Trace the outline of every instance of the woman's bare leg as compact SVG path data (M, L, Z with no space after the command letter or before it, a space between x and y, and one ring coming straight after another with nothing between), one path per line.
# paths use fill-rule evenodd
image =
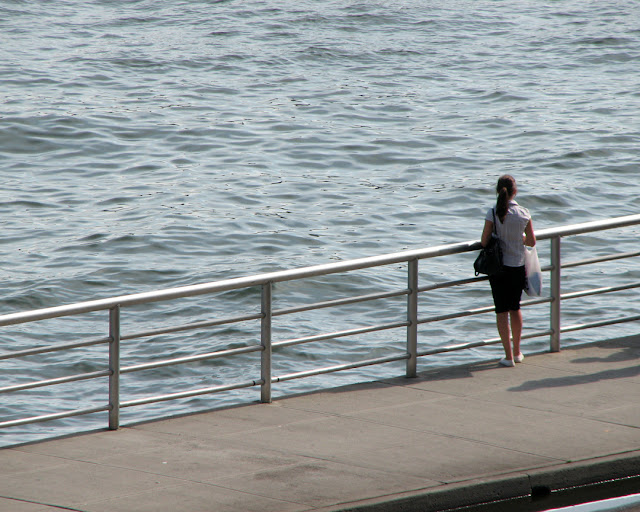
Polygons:
M505 312L496 314L496 319L498 332L502 342L505 354L505 359L509 360L513 360L514 353L512 352L510 336L511 338L509 323L509 312Z
M520 309L515 311L510 311L509 313L511 324L511 333L513 345L513 350L512 355L517 356L521 354L520 346L523 324L522 313Z

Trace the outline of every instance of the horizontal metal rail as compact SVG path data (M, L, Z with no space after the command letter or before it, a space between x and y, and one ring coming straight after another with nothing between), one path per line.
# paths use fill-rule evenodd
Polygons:
M482 307L476 308L447 314L428 317L418 319L418 323L421 324L447 320L466 317L476 315L484 314L495 311L495 306L484 306ZM524 307L551 302L553 299L549 297L543 297L524 301L520 304Z
M202 395L215 393L262 385L262 380L254 380L252 381L247 381L242 383L210 387L187 391L150 397L140 399L125 401L120 403L120 408L137 406L171 400L189 398Z
M18 358L48 353L92 346L100 344L105 344L109 342L110 338L98 338L100 339L90 340L62 345L57 345L46 347L40 347L19 351L7 352L0 355L0 360L7 359Z
M640 222L640 214L635 214L626 216L611 218L604 220L592 221L583 223L544 229L536 232L536 236L537 240L545 240L560 237L565 237L612 229L621 228L639 224Z
M297 313L324 308L341 306L370 301L397 297L400 296L407 295L410 291L404 288L403 290L393 291L382 293L371 294L346 298L332 300L310 304L303 306L294 307L286 309L275 310L272 312L272 316L278 316Z
M633 316L621 317L614 319L606 320L584 324L578 324L571 326L564 327L561 332L571 332L593 328L606 326L618 324L623 323L632 322L640 320L640 315L635 315Z
M640 256L640 251L634 251L632 252L618 253L611 255L604 256L585 259L578 261L563 263L561 268L569 268L599 263L606 262Z
M0 394L77 381L109 377L109 404L104 406L88 408L2 422L0 428L101 412L109 411L109 428L118 428L119 409L252 387L261 386L261 401L270 401L271 384L368 366L407 360L407 376L415 376L415 358L499 344L500 338L417 349L417 326L495 312L494 306L484 306L423 317L418 316L418 294L465 286L488 280L486 275L419 285L417 264L420 260L470 252L481 248L478 241L464 242L262 274L207 283L113 297L30 311L0 315L0 327L100 311L109 312L109 336L90 340L28 349L0 354L0 361L105 344L109 345L109 366L103 370L11 385L0 389ZM640 281L561 294L560 271L564 269L640 256L640 251L611 254L577 261L565 262L561 260L560 238L635 225L640 225L640 214L623 217L540 230L536 233L538 241L551 240L551 265L542 265L542 270L551 274L550 296L522 301L523 307L550 303L550 328L522 334L522 339L551 336L551 350L559 349L559 337L561 333L640 320L640 315L562 327L560 320L561 301L639 288ZM261 375L258 379L121 401L119 381L121 375L164 367L260 352ZM135 333L121 333L120 312L122 308L250 288L261 288L260 312L162 327ZM286 347L401 328L406 328L407 348L403 353L295 372L280 376L271 375L272 351ZM407 264L408 287L275 309L272 304L272 288L274 283L318 277L397 264ZM260 322L260 344L121 366L120 343L133 340L252 321ZM406 319L283 340L272 340L271 324L273 318L330 308L336 308L405 296L407 302ZM370 312L376 306L368 306Z
M604 287L581 291L568 293L561 295L562 300L567 300L589 296L615 292L636 288L640 287L640 282L637 282L626 285L612 286L608 287Z
M400 355L364 360L361 361L317 369L294 373L274 378L272 382L282 382L302 378L337 372L349 369L353 369L368 366L388 363L408 359L409 355L407 354Z
M169 334L186 331L231 324L261 319L264 316L260 313L246 315L214 320L190 323L166 328L162 328L121 336L122 341ZM333 307L369 301L391 298L409 294L407 289L402 290L358 296L315 303L303 306L277 310L272 311L272 316L280 316L308 311L317 309ZM71 348L71 345L60 347L60 349ZM4 356L7 358L12 357L14 354L9 354ZM17 354L13 357L18 357L25 354ZM48 351L58 350L51 347ZM108 338L101 341L108 342ZM81 343L76 346L83 346ZM37 350L33 353L39 353Z
M183 364L232 356L242 354L262 351L263 349L260 345L251 346L225 350L192 356L188 356L161 361L157 361L124 367L119 370L121 374L134 372L181 364Z
M488 276L477 276L479 277L474 277L437 283L418 287L418 292L421 293L459 286L462 286L480 281L484 281L488 280Z
M427 356L464 350L502 343L500 338L492 338L492 339L475 342L471 342L445 346L419 352L418 355L422 357ZM522 336L522 340L551 335L551 330L544 330L523 334Z
M121 336L121 341L129 340L175 333L190 330L200 329L254 320L262 318L262 314L254 314L250 315L247 315L222 319L185 324L168 328L163 328L126 335Z
M403 321L405 322L399 322L383 324L372 326L351 329L329 333L293 339L273 343L273 348L285 347L300 344L337 338L362 334L407 326L409 322Z
M110 407L108 406L102 406L100 407L95 407L80 409L58 413L44 415L3 422L0 422L0 428L5 428L25 425L28 424L37 423L54 420L100 412L108 411Z
M88 380L111 375L111 370L102 370L98 371L61 377L57 378L38 381L4 387L0 388L0 393L6 393L54 385L84 380Z

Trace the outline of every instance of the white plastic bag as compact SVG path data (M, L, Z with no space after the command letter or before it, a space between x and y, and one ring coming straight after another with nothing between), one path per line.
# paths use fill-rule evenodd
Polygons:
M542 274L536 247L525 247L525 267L526 275L525 292L530 296L540 296L542 292Z

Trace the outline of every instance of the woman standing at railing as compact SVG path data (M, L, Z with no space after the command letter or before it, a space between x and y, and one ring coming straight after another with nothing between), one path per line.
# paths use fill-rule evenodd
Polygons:
M508 174L499 178L496 189L498 195L496 206L487 212L481 243L483 247L487 244L494 230L494 218L497 236L500 240L504 266L503 271L489 277L495 307L497 327L505 352L505 358L499 361L502 366L512 367L523 361L524 357L520 349L523 322L520 306L520 302L526 279L524 263L525 259L525 245L535 247L536 240L529 211L516 203L517 186L514 178Z

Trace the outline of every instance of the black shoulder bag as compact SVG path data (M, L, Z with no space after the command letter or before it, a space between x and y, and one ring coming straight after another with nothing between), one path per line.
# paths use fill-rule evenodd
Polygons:
M503 268L502 257L502 253L498 236L497 235L495 213L495 209L493 209L493 217L494 223L493 228L493 232L490 239L485 247L481 249L480 253L474 263L475 275L485 274L490 276L500 272Z

